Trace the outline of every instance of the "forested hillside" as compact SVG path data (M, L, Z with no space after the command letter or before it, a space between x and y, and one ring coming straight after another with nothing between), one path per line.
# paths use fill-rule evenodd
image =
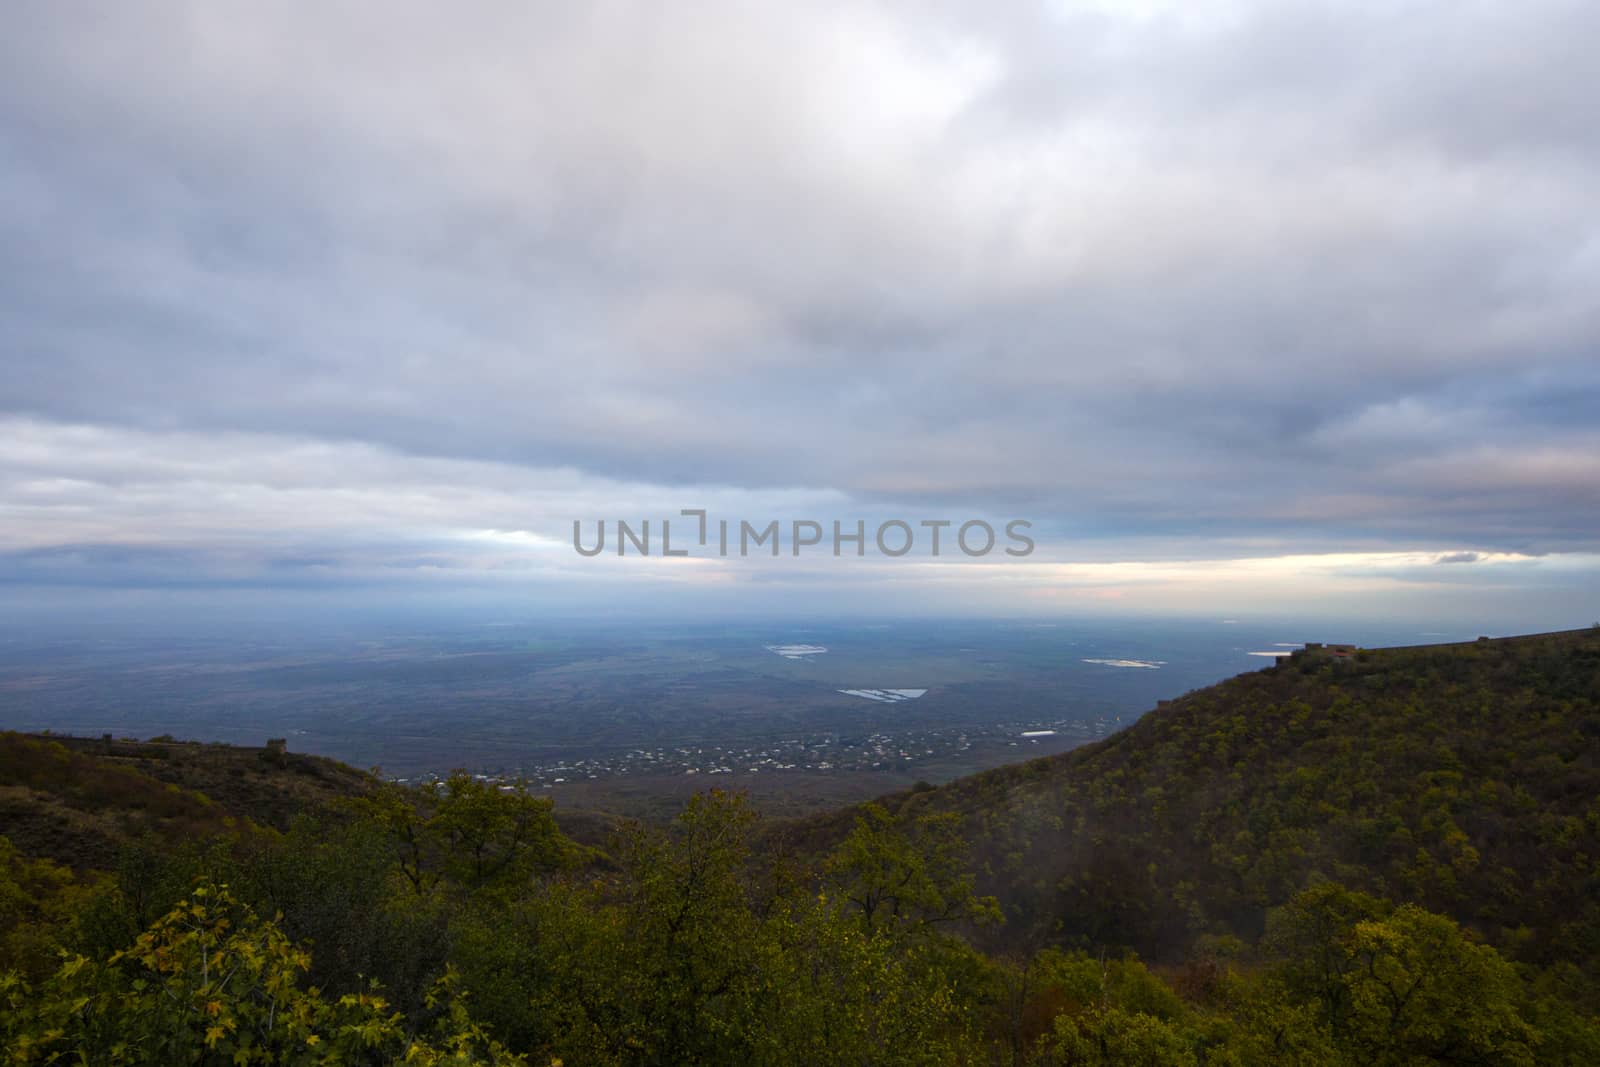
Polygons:
M0 827L15 847L34 856L86 869L110 867L130 842L144 835L183 841L253 825L284 829L299 812L320 809L341 798L363 794L377 785L370 776L332 760L281 751L160 740L145 742L43 737L0 732Z
M322 767L304 776L267 758L209 781L39 740L2 737L0 877L0 1040L10 1063L1036 1064L1592 1064L1600 1061L1600 987L1596 985L1600 839L1600 631L1423 649L1311 654L1171 701L1097 745L799 823L766 826L740 795L704 793L667 827L587 820L582 843L567 835L547 799L462 775L416 790ZM52 838L51 824L89 835Z
M1005 902L1007 944L1123 945L1155 958L1180 958L1199 935L1260 936L1268 910L1315 881L1329 880L1450 915L1521 960L1577 963L1593 978L1600 966L1600 629L1461 645L1361 651L1349 657L1309 652L1169 702L1118 735L1064 755L1001 769L890 803L903 813L956 812L978 849L984 887Z

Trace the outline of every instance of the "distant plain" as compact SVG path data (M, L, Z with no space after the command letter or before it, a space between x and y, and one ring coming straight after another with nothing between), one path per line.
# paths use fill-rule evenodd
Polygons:
M1406 645L1472 637L1440 627L1401 629L1275 621L903 621L835 625L774 622L638 624L502 621L432 627L234 625L156 634L116 630L0 634L0 729L257 744L284 736L291 747L410 779L461 768L492 776L525 776L563 803L639 812L673 807L687 793L712 785L749 789L770 812L802 812L1053 752L1108 734L1164 699L1265 664L1262 651L1285 651L1303 639ZM927 690L921 696L885 701L843 691ZM826 648L798 657L773 651L787 645Z

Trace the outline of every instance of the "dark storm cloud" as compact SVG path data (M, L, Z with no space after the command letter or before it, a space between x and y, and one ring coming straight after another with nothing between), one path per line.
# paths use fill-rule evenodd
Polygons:
M0 45L0 410L37 426L93 426L124 434L178 434L227 470L183 473L190 544L259 484L316 482L326 469L271 470L260 440L382 450L387 505L363 504L374 537L428 486L425 526L448 526L437 490L455 477L406 475L414 463L473 463L460 526L494 526L519 484L500 468L575 472L576 486L718 486L751 494L828 490L861 504L1020 513L1087 540L1145 538L1165 552L1258 536L1281 548L1466 545L1529 552L1595 549L1600 487L1595 339L1600 336L1600 132L1587 118L1600 78L1582 45L1600 35L1594 4L1220 4L943 7L920 5L697 8L692 20L647 6L597 5L22 5ZM171 505L135 470L114 484L67 430L42 432L28 458L0 449L38 546L50 499L75 480L125 488L77 503L153 539ZM325 558L318 544L298 545L279 570Z

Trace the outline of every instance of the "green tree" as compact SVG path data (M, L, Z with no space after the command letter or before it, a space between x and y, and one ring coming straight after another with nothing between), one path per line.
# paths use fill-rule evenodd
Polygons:
M1002 919L996 898L976 894L974 878L969 869L969 848L960 831L960 817L953 813L926 815L916 819L898 818L877 803L869 803L861 807L853 830L826 863L826 877L858 912L862 925L869 931L885 926L921 928L962 919L980 923Z
M300 981L310 962L307 952L291 944L278 928L235 900L226 887L206 887L156 922L129 947L102 961L69 954L55 973L34 989L13 971L0 977L0 1033L13 1065L44 1064L65 1061L100 1065L232 1064L357 1065L398 1063L510 1065L523 1062L493 1042L466 1014L447 976L430 999L440 1024L427 1040L410 1032L376 988L328 1000Z
M31 859L18 853L8 838L0 835L0 970L15 969L32 979L40 978L51 970L61 927L72 914L94 895L97 887L92 880L87 884L78 880L70 869L46 859Z
M1193 1042L1176 1023L1166 1021L1149 1014L1112 1007L1076 1015L1063 1014L1057 1018L1055 1031L1050 1041L1050 1051L1056 1063L1069 1067L1197 1067L1199 1060Z
M755 973L753 962L758 919L750 906L748 836L754 816L742 796L714 791L694 797L668 830L636 826L621 843L616 873L552 882L523 916L526 938L518 951L539 958L540 985L532 990L524 1025L540 1014L552 1019L553 1054L575 1063L748 1063L747 1030L738 1021ZM490 974L500 952L480 953L474 975Z
M922 941L909 942L888 929L865 930L854 907L821 895L796 895L780 902L759 929L756 948L757 978L741 1019L750 1037L750 1062L779 1065L844 1064L888 1067L979 1062L983 1052L974 999L962 995L958 982L952 980L952 956L944 945Z
M361 815L386 835L395 866L415 896L426 896L446 883L473 892L489 892L505 897L518 895L532 876L569 867L580 859L583 851L561 833L552 815L553 801L529 793L524 782L491 782L457 770L449 778L412 789L390 784L355 804Z
M1376 1065L1398 1065L1425 1062L1465 1062L1514 1065L1533 1064L1540 1037L1523 1015L1526 1000L1516 971L1492 947L1472 942L1453 921L1413 905L1402 905L1389 918L1358 921L1346 942L1353 965L1343 978L1349 993L1348 1043L1361 1054L1362 1061Z
M1279 973L1292 998L1319 1005L1323 1023L1337 1036L1342 1033L1350 1012L1350 989L1347 979L1357 963L1350 950L1348 937L1358 922L1384 917L1391 909L1385 901L1332 883L1322 883L1299 893L1268 915L1265 948L1280 960Z

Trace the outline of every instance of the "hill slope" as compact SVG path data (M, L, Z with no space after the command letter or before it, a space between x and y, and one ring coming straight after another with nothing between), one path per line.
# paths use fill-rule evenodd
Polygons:
M370 795L379 783L372 775L329 758L262 748L174 741L136 741L0 732L0 831L22 854L48 859L80 869L110 869L121 846L143 833L195 841L216 835L232 821L285 830L297 815L323 811L340 800ZM606 812L562 807L555 814L563 832L581 844L597 847L607 842L622 824L618 817Z
M369 791L375 783L370 776L327 758L249 748L172 742L132 742L0 733L0 830L22 853L82 868L110 868L122 843L147 832L175 839L206 839L241 821L283 829L296 814Z
M1065 754L1001 769L885 801L905 814L957 811L984 867L983 889L998 896L1010 920L999 936L1014 944L1066 943L1127 945L1149 956L1174 958L1202 934L1259 935L1266 910L1322 877L1451 915L1514 954L1533 961L1571 960L1594 974L1600 957L1600 629L1445 646L1361 651L1349 657L1313 653L1173 699L1112 738ZM844 812L797 830L814 844L837 836L851 819Z

